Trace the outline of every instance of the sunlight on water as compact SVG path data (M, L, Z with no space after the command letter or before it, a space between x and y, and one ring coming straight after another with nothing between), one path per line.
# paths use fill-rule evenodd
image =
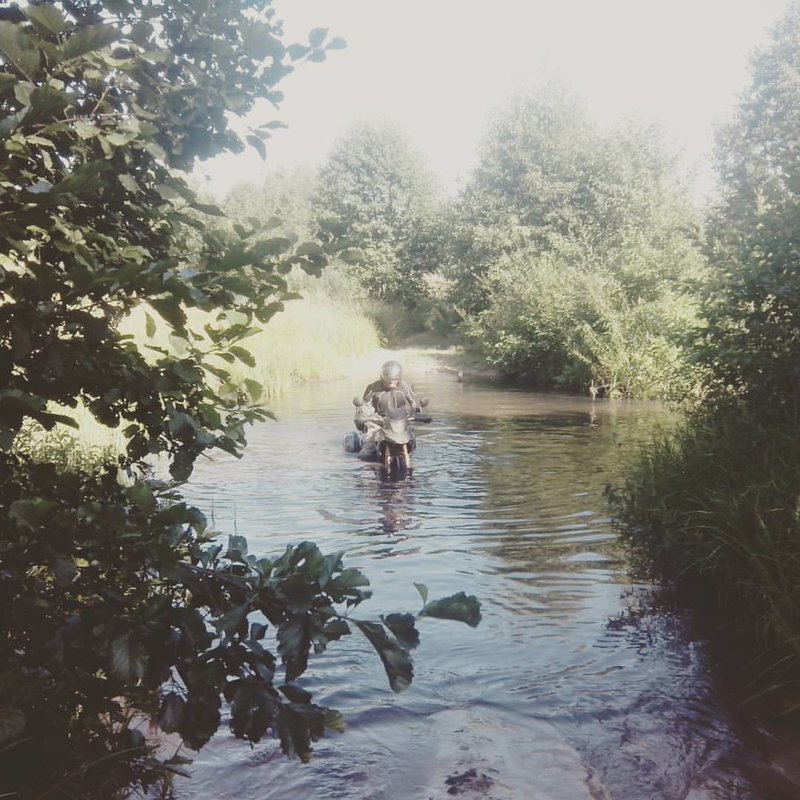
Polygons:
M372 580L375 597L358 609L361 618L421 607L414 581L428 585L432 598L462 590L480 597L484 617L478 628L435 620L420 620L422 643L415 653L415 684L400 696L390 692L379 661L364 640L353 637L314 659L303 683L320 703L343 711L349 730L318 742L311 765L287 761L270 741L251 748L222 734L195 759L195 779L180 788L179 798L392 798L414 800L449 797L658 800L755 797L733 765L739 744L708 674L705 643L691 640L681 615L650 611L650 587L634 585L626 575L604 501L604 486L622 481L625 463L666 413L656 405L599 402L464 383L421 362L413 376L418 390L431 398L432 424L419 427L414 475L404 482L389 483L343 448L343 436L352 426L351 397L363 390L363 382L347 381L299 390L275 408L279 421L253 429L244 460L221 457L199 466L187 493L223 532L247 535L251 552L277 553L288 543L313 538L325 552L346 550L346 564L363 568Z

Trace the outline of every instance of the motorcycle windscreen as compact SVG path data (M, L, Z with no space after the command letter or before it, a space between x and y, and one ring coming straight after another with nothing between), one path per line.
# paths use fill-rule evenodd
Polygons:
M383 427L383 435L387 440L397 444L405 444L411 441L412 435L411 426L405 408L391 408L387 413L385 423Z

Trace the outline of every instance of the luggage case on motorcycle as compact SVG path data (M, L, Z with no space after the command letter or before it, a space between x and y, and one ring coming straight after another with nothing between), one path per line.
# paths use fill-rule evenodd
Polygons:
M360 435L356 432L350 432L345 435L344 445L346 452L359 452L362 448L362 443Z

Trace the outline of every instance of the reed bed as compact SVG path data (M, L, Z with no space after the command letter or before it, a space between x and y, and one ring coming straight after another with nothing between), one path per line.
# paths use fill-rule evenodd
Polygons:
M732 405L692 420L677 432L663 435L646 450L615 502L617 521L624 538L632 545L640 570L690 591L712 609L714 622L731 648L730 657L743 687L743 702L771 712L794 713L800 711L800 476L800 427L791 420L769 428Z

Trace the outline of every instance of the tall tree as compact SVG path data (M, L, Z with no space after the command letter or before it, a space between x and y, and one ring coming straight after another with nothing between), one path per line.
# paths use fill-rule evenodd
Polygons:
M317 190L318 178L316 171L306 167L289 170L271 171L262 184L244 183L234 186L227 195L222 205L230 223L250 225L260 232L271 231L271 235L291 238L301 241L311 240L314 228L313 211L313 200Z
M731 124L721 129L716 153L722 198L711 214L710 240L717 279L710 302L714 319L706 358L717 373L720 387L732 387L752 398L750 405L761 413L780 410L781 415L798 413L797 387L800 375L800 242L797 226L800 200L800 4L792 3L774 30L772 45L758 53L753 61L752 82Z
M657 130L628 123L608 134L594 127L580 103L556 86L512 98L491 126L483 144L479 164L457 205L458 224L446 273L453 282L452 296L468 321L468 329L491 361L509 372L528 372L543 384L581 386L593 381L613 394L663 395L676 389L684 353L681 341L686 329L697 325L696 283L704 277L703 259L696 245L697 220L678 183L676 171Z
M251 360L241 341L279 310L287 289L284 275L296 264L316 273L327 257L319 243L293 244L284 237L250 239L246 226L227 234L205 226L202 215L219 216L220 210L197 200L184 176L196 159L245 146L228 125L228 114L246 113L259 97L279 102L277 86L296 61L317 60L342 43L316 28L305 45L285 45L269 0L216 0L66 0L0 8L0 579L0 794L13 797L78 796L86 799L117 797L127 785L148 786L168 777L180 764L159 761L132 721L143 716L198 749L218 730L223 699L231 702L231 730L253 743L272 732L285 752L308 759L312 741L340 720L294 683L307 667L309 653L358 628L382 657L393 689L400 691L412 680L413 619L387 617L385 624L345 619L338 608L355 606L368 595L366 577L306 542L273 559L256 558L237 535L225 546L215 543L202 514L181 501L178 490L199 454L214 447L241 455L246 423L263 419L258 385L235 386L225 367L236 360ZM72 424L69 414L53 411L52 402L69 409L82 402L102 425L121 426L128 446L118 461L91 472L65 472L14 447L23 424ZM116 329L119 318L142 302L186 342L179 355L137 344ZM173 483L145 480L148 459L159 456L168 463ZM202 332L191 331L186 311L203 310L208 321ZM246 140L261 151L270 126L251 133ZM277 642L274 655L264 641L270 626Z
M363 123L354 126L335 144L321 172L316 214L320 230L344 234L364 256L349 266L368 295L385 300L397 300L412 304L419 293L423 291L422 275L432 268L436 195L432 175L401 129L394 123Z

